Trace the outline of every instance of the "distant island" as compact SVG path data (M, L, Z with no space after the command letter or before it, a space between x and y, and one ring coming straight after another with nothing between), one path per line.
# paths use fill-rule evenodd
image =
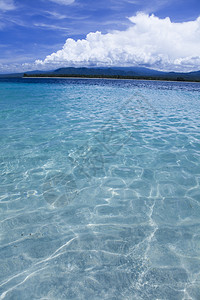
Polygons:
M24 78L28 77L33 78L88 78L93 79L97 78L106 79L126 79L145 80L152 80L171 81L181 81L196 82L200 82L200 79L192 80L194 79L186 79L182 77L171 78L169 77L163 77L143 76L133 76L113 75L103 75L105 74L99 75L94 75L72 74L74 75L66 74L57 74L59 75L51 74L27 74L25 73L23 77Z
M200 82L200 71L190 72L185 73L175 72L164 72L146 68L142 67L124 67L102 68L80 68L68 67L66 68L60 68L55 70L49 71L43 71L37 70L24 73L6 74L0 75L0 77L6 77L31 78L35 77L40 78L48 77L49 78L55 77L62 78L95 78L126 79L149 80L179 81Z

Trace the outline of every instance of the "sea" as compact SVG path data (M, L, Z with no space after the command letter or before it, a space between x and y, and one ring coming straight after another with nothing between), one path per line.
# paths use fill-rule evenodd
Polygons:
M0 300L28 300L32 299L53 300L179 300L200 299L200 83L145 81L144 80L27 78L9 79L0 79Z

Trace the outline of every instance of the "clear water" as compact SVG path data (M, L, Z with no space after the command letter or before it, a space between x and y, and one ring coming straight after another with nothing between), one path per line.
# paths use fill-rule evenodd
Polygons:
M148 299L200 299L200 83L157 82L120 80L54 79L29 79L0 80L0 237L1 241L0 254L0 299L26 300L33 299L88 299L129 299L133 300Z

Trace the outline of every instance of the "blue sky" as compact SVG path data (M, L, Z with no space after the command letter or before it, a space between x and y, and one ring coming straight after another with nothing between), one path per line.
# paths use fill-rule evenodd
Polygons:
M86 65L141 65L161 69L169 69L191 70L200 68L199 64L200 58L198 47L200 40L199 22L193 23L200 15L200 0L142 0L103 0L99 1L87 0L0 0L0 72L9 72L37 68L49 69L53 66ZM97 38L104 41L104 46L106 49L106 34L118 31L117 39L121 48L120 36L126 35L128 29L133 27L135 23L138 24L137 32L141 30L142 22L148 22L149 26L156 26L156 19L151 20L144 17L153 15L160 21L169 16L171 22L163 32L167 35L167 30L172 31L171 24L188 24L187 29L192 31L192 38L193 48L184 53L177 54L178 50L170 56L169 61L166 59L167 55L163 53L159 44L156 51L149 49L154 46L149 44L147 51L141 40L137 40L136 29L133 33L133 38L136 42L144 51L142 58L135 59L134 55L130 55L130 52L120 50L121 63L119 57L115 59L118 47L111 47L112 56L107 59L108 54L103 53L101 59L99 53L90 57L83 56L82 59L76 58L76 54L70 55L78 52L80 58L80 50L75 42L79 39L85 41L87 34L98 31L102 34ZM46 57L62 49L64 44L66 46L65 53L59 53L60 57L55 59L55 55L45 61ZM134 21L129 20L131 17L136 16L138 12L143 13L144 21L141 17ZM69 42L65 44L68 38L73 39L75 43L69 45ZM131 45L134 49L132 53L138 53L133 41ZM147 57L148 52L152 52L151 57ZM124 59L125 55L129 55L129 59ZM79 45L83 49L85 43ZM116 36L114 34L112 39L116 40ZM146 30L146 35L148 35L148 27ZM91 42L86 42L92 47ZM151 31L150 36L155 31ZM35 65L35 61L40 62ZM183 37L185 40L189 37Z

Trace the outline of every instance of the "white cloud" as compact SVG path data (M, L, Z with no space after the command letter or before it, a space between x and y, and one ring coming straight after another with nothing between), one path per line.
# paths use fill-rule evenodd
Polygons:
M161 19L153 15L150 16L143 13L139 13L135 16L129 18L132 24L126 31L115 31L105 34L98 32L88 34L85 39L75 41L71 38L67 39L62 49L46 57L43 61L37 59L36 64L44 67L45 66L88 66L92 65L101 66L124 66L145 65L149 67L165 70L178 70L183 71L200 69L200 17L193 21L180 23L172 23L169 18Z
M62 5L69 5L75 2L75 0L49 0L52 2Z
M5 11L14 10L16 8L14 4L14 1L12 0L0 0L0 10Z
M67 16L56 12L47 11L45 12L44 12L48 17L53 19L60 20L67 18L65 17Z
M39 23L34 23L35 28L36 27L39 27L43 29L52 30L65 30L65 32L70 30L69 29L69 28L58 26L49 24Z

